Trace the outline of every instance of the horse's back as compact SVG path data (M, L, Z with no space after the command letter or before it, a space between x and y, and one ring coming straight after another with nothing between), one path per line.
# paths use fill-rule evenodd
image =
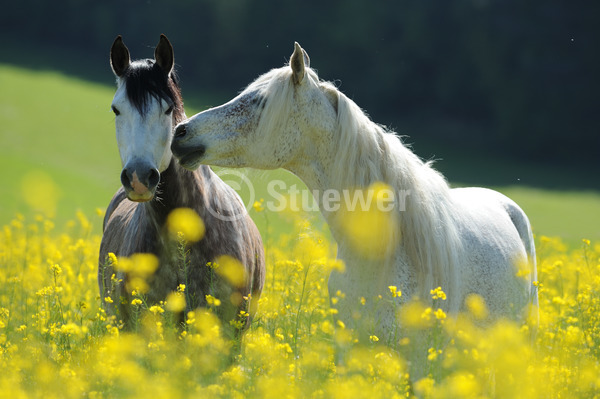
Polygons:
M530 223L524 211L512 200L503 194L490 189L475 187L468 188L458 188L451 190L454 205L460 207L462 216L464 215L463 225L470 226L479 232L485 234L486 239L490 239L490 234L494 231L500 233L502 231L507 238L515 238L515 231L528 256L535 255L535 250L533 246Z
M536 278L535 252L529 220L520 207L512 200L500 193L493 190L481 188L459 188L451 190L454 205L457 209L457 224L464 247L464 252L461 279L465 293L477 293L484 297L492 314L512 317L519 314L524 306L531 302L537 304L530 281Z

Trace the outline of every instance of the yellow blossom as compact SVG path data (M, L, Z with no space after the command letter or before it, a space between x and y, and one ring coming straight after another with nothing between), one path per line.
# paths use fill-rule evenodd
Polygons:
M213 296L209 294L208 293L205 297L206 301L209 306L213 306L217 307L221 305L221 301Z
M446 319L446 314L443 310L438 308L434 313L435 317L439 320L443 320Z
M476 294L471 294L466 298L465 303L467 309L475 318L480 319L484 319L487 317L488 313L485 301L482 297Z
M148 310L156 315L164 313L164 308L158 305L152 305Z
M255 201L253 204L253 207L256 212L260 212L264 211L264 199L261 198L259 201Z
M108 256L108 261L110 265L114 267L117 266L118 262L118 258L117 257L113 252L109 252L107 258Z
M437 299L446 300L447 298L445 293L442 289L441 287L437 287L437 288L430 291L431 296L432 294L432 299Z
M400 290L397 289L397 286L389 285L388 288L389 289L392 296L392 297L396 298L397 297L401 297L402 294Z
M215 270L217 274L223 277L232 285L236 287L243 287L247 280L246 271L242 263L236 259L228 255L222 255L217 258L216 262L219 266Z
M186 303L184 295L180 292L171 292L167 297L165 305L166 310L177 313L182 311L186 308Z
M395 193L389 185L381 182L376 182L366 188L358 188L345 193L341 202L342 208L337 212L336 223L340 226L351 246L360 256L372 259L383 259L396 250L398 244L401 240L401 232L398 221L398 208L394 197ZM365 202L357 201L361 196Z
M186 241L191 242L196 242L202 239L205 233L205 227L202 220L195 211L189 208L178 208L170 212L167 218L167 229L175 236L179 233L181 233Z

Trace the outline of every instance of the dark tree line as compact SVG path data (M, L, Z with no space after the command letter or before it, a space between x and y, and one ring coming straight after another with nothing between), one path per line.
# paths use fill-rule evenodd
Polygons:
M27 42L42 49L51 47L69 51L81 60L81 69L91 62L102 66L100 80L112 80L107 62L108 50L116 34L122 34L134 57L149 57L160 33L166 33L174 45L185 94L205 91L229 98L259 74L283 64L292 52L294 41L298 41L309 52L313 65L324 79L333 80L378 122L401 128L406 121L426 126L419 139L476 150L499 153L503 156L582 165L598 165L600 150L598 112L600 37L600 2L534 1L510 0L418 0L411 1L315 0L293 1L245 0L118 1L66 0L61 1L21 0L1 7L0 28L5 40ZM18 62L18 54L3 52L0 61Z

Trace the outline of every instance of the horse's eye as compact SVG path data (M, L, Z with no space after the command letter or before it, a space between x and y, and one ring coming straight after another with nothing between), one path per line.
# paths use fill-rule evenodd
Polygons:
M173 111L173 106L170 106L165 112L166 115L171 115Z
M113 112L116 116L120 115L120 111L114 106L111 106L111 108Z

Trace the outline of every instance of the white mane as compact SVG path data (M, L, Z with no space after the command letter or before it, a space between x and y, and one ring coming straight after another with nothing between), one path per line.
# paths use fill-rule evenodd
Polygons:
M262 75L246 88L243 93L251 93L257 91L262 98L262 102L267 101L261 115L260 121L257 130L263 134L275 134L280 131L279 127L287 123L287 117L291 111L293 102L294 86L290 79L291 73L289 68L278 68L270 71Z
M366 186L375 181L382 181L389 185L397 192L401 190L410 190L406 203L406 209L398 214L404 248L419 278L418 282L421 299L426 301L429 297L429 290L439 286L449 293L455 292L458 286L456 265L461 241L458 235L453 218L453 207L450 198L449 186L443 176L405 147L395 133L386 131L383 127L371 121L365 113L351 100L338 90L338 133L337 143L340 148L334 169L339 175L332 180L348 184L350 179L354 179L353 183ZM449 310L458 310L460 303L448 303ZM455 295L447 295L450 300ZM332 85L324 84L331 89Z
M448 310L458 310L460 298L451 294L458 291L458 255L462 246L453 217L453 205L450 199L450 189L444 177L430 166L430 162L424 162L404 146L396 134L375 123L351 100L330 83L321 81L312 69L306 68L306 78L327 96L337 96L337 128L335 140L337 152L331 156L335 163L330 171L333 175L332 180L339 186L330 188L366 187L376 181L385 182L397 192L410 189L406 202L406 210L398 213L403 245L418 278L418 295L422 301L430 298L429 290L441 286L448 294ZM261 134L276 134L287 121L293 102L294 85L291 78L291 68L285 67L272 70L261 76L247 88L245 92L257 91L268 100L262 113L258 128Z

